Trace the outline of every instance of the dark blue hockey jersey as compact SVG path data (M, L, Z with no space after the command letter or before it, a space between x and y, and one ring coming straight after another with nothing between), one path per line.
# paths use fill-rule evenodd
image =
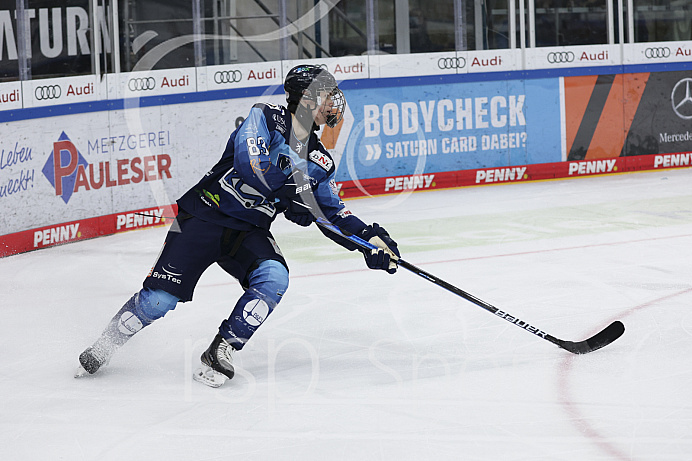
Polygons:
M309 178L314 196L322 212L327 219L344 230L355 234L367 226L349 211L339 196L334 178L336 166L331 156L318 139L316 133L312 132L305 145L293 136L291 113L285 107L261 103L253 106L246 120L231 134L220 161L191 189L178 200L179 207L200 219L240 230L249 230L254 226L268 229L278 213L275 203L266 197L285 184L288 175L297 167Z

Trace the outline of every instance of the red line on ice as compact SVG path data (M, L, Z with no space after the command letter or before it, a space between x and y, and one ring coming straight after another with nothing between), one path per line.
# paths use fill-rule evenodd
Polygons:
M559 402L571 418L571 420L585 437L589 439L605 452L617 460L626 461L635 461L632 457L620 449L605 436L593 427L580 411L577 404L570 395L569 383L569 375L575 362L580 358L574 355L568 355L564 360L559 367L558 382L559 396L560 394ZM607 325L616 320L620 320L631 315L636 312L655 305L663 301L685 294L692 292L692 287L678 292L664 296L628 309L609 320L602 322ZM594 330L586 334L589 336L596 334L598 330Z

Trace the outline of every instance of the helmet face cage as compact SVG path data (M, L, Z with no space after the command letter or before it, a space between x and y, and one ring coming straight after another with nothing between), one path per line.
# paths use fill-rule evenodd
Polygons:
M333 128L343 119L345 108L345 97L342 91L336 86L329 95L328 97L331 98L332 102L333 103L329 114L326 119L326 123L329 127Z
M323 103L322 97L324 93L327 93L327 98L331 99L332 105L329 113L326 118L326 124L331 127L335 126L342 120L345 109L345 97L342 91L338 88L336 80L327 70L317 66L311 65L301 65L292 69L287 76L284 85L287 100L290 110L293 105L293 112L302 99L314 102L319 106Z

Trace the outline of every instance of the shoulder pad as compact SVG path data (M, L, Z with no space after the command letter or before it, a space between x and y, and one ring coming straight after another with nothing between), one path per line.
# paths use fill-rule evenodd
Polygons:
M288 113L287 109L282 106L269 103L260 102L253 105L253 108L257 108L261 109L264 113L270 113L274 112L279 114L283 116Z
M284 107L267 103L256 103L253 107L261 110L264 114L269 131L279 131L282 135L286 133L288 124L287 118L290 118L290 113Z

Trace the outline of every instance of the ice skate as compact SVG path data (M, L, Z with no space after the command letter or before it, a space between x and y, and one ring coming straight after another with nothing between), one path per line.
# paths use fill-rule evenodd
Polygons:
M194 372L193 377L195 380L213 388L217 388L224 384L228 379L232 379L234 375L234 371L232 353L236 350L218 333L209 347L201 356L201 367Z
M136 295L118 311L96 342L81 353L79 357L80 365L75 373L75 378L96 373L99 369L108 364L111 358L117 350L125 344L129 339L146 325L131 311Z
M94 374L100 368L108 363L112 354L108 354L106 350L102 348L97 348L98 340L95 345L88 348L80 354L79 359L80 365L75 374L76 378L84 376L88 374Z
M80 365L75 374L76 378L96 373L102 367L108 364L112 356L115 352L125 341L120 341L114 342L107 334L103 334L96 342L81 353L79 357Z

